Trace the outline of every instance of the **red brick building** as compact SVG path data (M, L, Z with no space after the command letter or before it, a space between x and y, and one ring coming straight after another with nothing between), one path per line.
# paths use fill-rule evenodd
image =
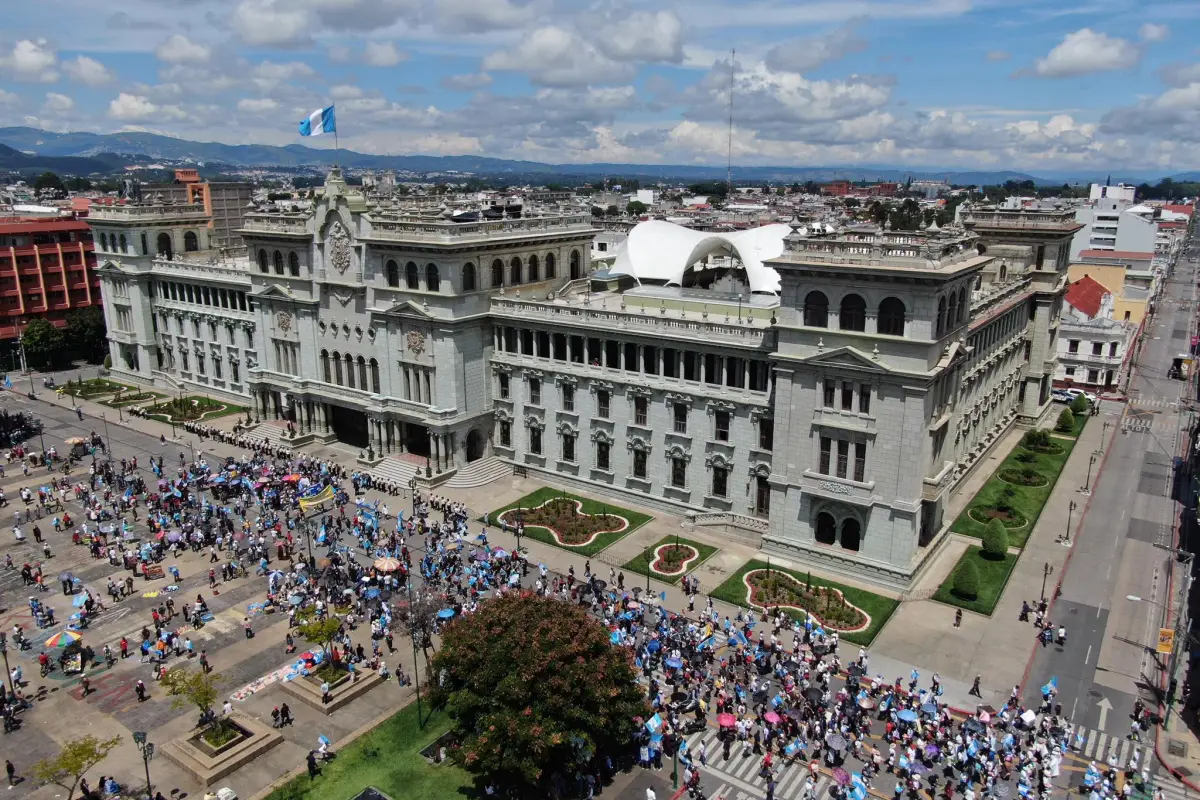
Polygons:
M59 327L65 326L65 316L70 310L101 305L100 282L95 273L96 262L91 231L84 219L17 219L0 221L0 340L15 339L29 320L41 316Z

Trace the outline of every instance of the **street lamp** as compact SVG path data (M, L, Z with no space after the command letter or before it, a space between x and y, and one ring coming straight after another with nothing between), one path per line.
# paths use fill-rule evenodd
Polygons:
M7 675L10 692L15 697L15 687L14 687L8 661L7 634L0 631L0 654L3 658L6 677Z
M417 490L417 480L415 474L410 479L408 484L411 493L412 509L412 517L415 525L415 521L417 514L417 503L418 499Z
M1077 508L1075 501L1071 500L1068 507L1068 514L1065 533L1063 537L1059 540L1065 545L1070 545L1071 521L1072 512Z
M1043 580L1041 594L1041 598L1044 602L1046 598L1046 581L1049 575L1054 571L1054 566L1045 561L1043 571Z
M149 763L153 758L155 751L155 745L147 740L147 733L143 731L135 731L133 734L133 739L141 754L144 765L147 784L147 798L152 797L152 789L149 770Z
M415 608L412 591L412 573L410 569L406 573L406 586L409 604L410 640L412 645L414 661L414 680L417 705L419 729L423 729L425 722L422 711L420 681L420 665L417 648L416 637L416 625Z
M1085 494L1090 492L1090 477L1093 466L1097 460L1097 456L1094 452L1090 457L1087 475L1083 489Z
M112 458L111 453L112 442L109 434L109 430L105 413L101 413L101 417L104 423L105 429L105 446L106 460L111 462Z

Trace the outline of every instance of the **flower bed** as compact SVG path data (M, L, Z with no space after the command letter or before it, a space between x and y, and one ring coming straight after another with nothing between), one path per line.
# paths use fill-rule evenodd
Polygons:
M718 552L718 548L694 540L672 535L663 538L646 548L634 558L622 565L621 570L650 576L670 584L678 583L683 576L694 570ZM678 546L680 555L672 554Z
M491 524L504 523L511 532L519 519L524 521L524 536L589 557L605 549L650 521L653 517L603 502L571 495L556 489L546 487L535 491L517 501L490 513L485 519Z
M110 398L100 401L103 405L116 408L119 407L125 407L136 404L160 401L164 396L157 393L144 391L127 394L128 393L119 393Z
M1050 480L1033 469L1026 467L1025 468L1015 469L1011 468L1002 470L997 473L999 478L1005 482L1021 486L1028 486L1035 487L1046 486Z
M1004 510L991 506L972 506L967 512L971 519L985 526L993 519L999 519L1006 528L1013 530L1024 527L1028 521L1020 512L1013 508Z
M186 396L144 407L145 417L162 422L172 422L178 424L216 418L227 415L244 413L246 409L241 406L221 402L206 397Z
M654 559L649 566L651 571L660 575L675 576L684 574L687 570L690 563L699 559L700 553L688 544L671 544L661 545L654 550Z
M857 632L866 630L872 624L870 615L848 602L841 591L835 588L804 584L789 574L774 570L760 569L746 573L742 578L747 590L747 601L750 606L765 608L792 608L812 615L823 627L840 632Z
M63 393L86 399L109 394L113 394L119 391L132 392L136 391L135 387L100 378L69 382L55 390Z

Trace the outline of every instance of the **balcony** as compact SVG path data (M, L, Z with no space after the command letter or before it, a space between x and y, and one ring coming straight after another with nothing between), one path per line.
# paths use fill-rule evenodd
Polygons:
M380 215L372 218L371 232L361 238L369 241L439 243L455 244L471 241L490 241L526 237L539 234L547 235L569 233L594 234L588 215L562 215L464 223L432 219L418 219Z
M986 231L1021 230L1033 231L1042 230L1053 232L1071 232L1081 228L1083 224L1076 222L1074 209L1052 210L1003 209L991 207L969 209L962 217L964 226L969 230L974 228Z
M1077 352L1073 353L1060 353L1058 356L1059 361L1066 363L1076 363L1089 364L1097 366L1111 367L1120 366L1124 358L1124 354L1110 355L1106 354L1097 354Z
M144 223L164 220L207 222L208 216L202 204L185 205L164 203L144 203L144 204L106 205L93 204L88 211L89 222Z
M243 227L240 233L251 233L282 234L292 236L302 235L307 236L311 235L308 215L295 216L291 215L247 214L243 220Z

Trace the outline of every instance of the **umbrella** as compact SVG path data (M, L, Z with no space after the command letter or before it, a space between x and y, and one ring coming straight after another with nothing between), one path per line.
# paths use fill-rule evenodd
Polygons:
M844 769L840 767L832 769L832 776L835 782L840 786L846 786L850 784L851 780L850 774Z
M670 657L664 660L664 664L669 668L674 669L678 669L682 668L683 664L682 660L674 657Z
M60 574L58 578L59 582L73 582L74 578L73 573L68 571Z
M87 440L82 437L72 437L65 439L65 443L71 445L82 444L86 444Z
M963 728L969 732L978 734L984 731L985 727L978 719L972 718L965 721Z
M799 709L792 708L794 709L789 709L785 712L786 716L794 720L799 721L803 715Z
M918 719L918 715L910 709L903 709L896 715L900 720L908 723L914 722Z
M911 773L917 774L931 771L932 768L919 761L910 762L909 769Z
M82 593L75 596L72 602L73 606L77 608L82 607L85 605L88 599L88 593Z
M81 640L82 636L74 631L66 630L52 635L45 643L45 647L56 649L64 649Z
M636 610L640 608L639 602L633 601L629 601L626 603L626 607L631 610Z
M773 711L769 711L764 716L764 720L770 724L775 724L780 723L781 719L777 713Z
M1036 712L1030 709L1025 711L1020 717L1021 721L1028 725L1033 725L1037 717Z
M458 550L460 546L460 542L451 542L445 545L444 544L444 549L452 551Z
M374 567L381 572L392 572L399 569L401 565L398 559L391 557L384 557L374 561Z
M499 558L505 558L509 556L509 553L503 549L498 548L493 551L494 557Z
M652 653L658 652L661 648L661 644L656 640L652 640L647 646L648 650Z
M875 700L869 697L863 697L858 702L859 708L866 710L874 709L876 705Z
M672 694L671 699L674 702L682 702L687 699L688 695L685 691L677 691Z
M437 612L437 617L443 619L447 619L452 618L455 614L454 608L446 608Z
M181 540L182 536L181 532L175 531L171 531L166 537L169 542L177 542Z
M606 581L602 580L595 580L594 583L595 586L598 591L603 591L608 585Z
M304 600L303 596L298 594L294 594L289 596L288 600L291 605L296 606L300 605Z
M817 687L810 687L804 691L804 697L814 703L818 702L821 698L823 693L821 689Z
M927 744L924 749L924 756L931 759L937 757L941 751L935 744Z
M920 705L920 712L930 715L934 715L938 712L937 704L930 702Z
M998 782L993 788L993 794L997 797L1003 798L1008 796L1011 792L1011 785L1009 784Z
M301 475L297 473L293 473L285 475L281 479L282 481L287 482L297 482L301 479Z
M839 751L846 747L846 741L840 734L832 733L825 737L825 742L832 750Z
M724 728L733 727L736 725L736 719L733 714L727 713L722 713L717 715L716 719L719 726Z

